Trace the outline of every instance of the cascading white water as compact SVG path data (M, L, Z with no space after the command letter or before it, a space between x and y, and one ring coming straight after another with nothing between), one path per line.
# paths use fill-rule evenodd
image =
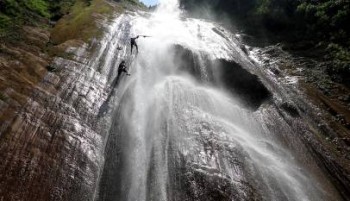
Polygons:
M118 188L116 200L140 201L159 200L313 200L327 200L326 194L315 180L295 162L293 156L265 133L249 112L240 106L235 98L222 89L198 81L187 71L182 69L183 62L176 59L174 45L178 45L189 50L198 56L200 78L204 81L210 72L202 55L212 61L219 59L232 60L242 65L249 64L234 35L215 24L196 19L188 19L182 18L177 0L162 0L157 10L148 18L137 15L131 19L131 36L147 35L152 37L138 39L139 53L132 61L128 58L132 77L123 79L118 88L118 128L116 132L122 132L118 146L122 149Z

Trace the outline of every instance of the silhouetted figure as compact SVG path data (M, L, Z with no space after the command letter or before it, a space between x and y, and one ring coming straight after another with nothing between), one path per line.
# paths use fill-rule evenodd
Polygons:
M138 36L130 39L131 45L131 55L132 53L134 45L138 54L138 46L136 42L136 38L137 39L140 37Z
M111 85L112 90L113 89L118 85L119 81L120 78L123 72L127 73L125 74L129 76L130 76L130 75L127 70L126 63L127 62L123 61L119 64L118 70L118 74L117 76L113 81Z
M102 117L103 116L107 113L109 107L109 103L112 96L113 97L115 93L115 89L117 86L119 82L121 76L124 71L126 74L126 75L130 76L130 75L127 70L126 62L124 60L119 64L118 69L118 74L117 76L113 81L109 90L107 98L105 102L101 105L98 115L98 117Z
M127 69L125 61L122 61L119 66L118 69L118 78L121 74L121 73L125 72L126 74L126 75L130 76L130 75L126 69Z

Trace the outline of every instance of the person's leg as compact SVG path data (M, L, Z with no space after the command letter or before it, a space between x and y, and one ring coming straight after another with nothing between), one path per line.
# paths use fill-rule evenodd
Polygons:
M133 48L133 44L131 42L131 53L132 55Z
M123 69L123 72L127 73L125 74L129 76L130 75L126 69Z
M138 46L135 42L135 45L137 53L138 55Z

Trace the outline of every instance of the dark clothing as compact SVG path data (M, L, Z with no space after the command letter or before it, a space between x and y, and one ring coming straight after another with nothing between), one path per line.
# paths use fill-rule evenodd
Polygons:
M119 65L118 69L118 73L117 77L113 80L112 85L113 88L117 86L121 77L122 73L125 72L126 74L126 75L130 76L130 74L128 73L125 61L122 61Z
M118 71L118 75L122 73L123 72L128 73L126 69L119 69Z
M121 75L122 72L124 72L128 74L128 71L126 70L127 68L125 64L125 62L121 62L118 68L118 76Z
M131 55L133 51L133 46L135 46L137 54L138 52L138 47L136 43L131 43Z
M131 55L132 53L134 45L138 54L138 46L136 42L136 38L137 39L140 37L138 36L130 39L131 45Z

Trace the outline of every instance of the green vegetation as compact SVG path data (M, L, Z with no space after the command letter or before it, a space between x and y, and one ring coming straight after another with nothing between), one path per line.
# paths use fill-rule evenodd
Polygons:
M1 93L0 94L0 100L5 101L8 99L6 96Z
M257 9L253 9L257 14L255 17L263 22L268 31L271 30L278 34L284 34L286 37L282 39L288 42L305 41L311 42L311 48L316 46L325 50L325 58L333 63L327 67L326 71L336 80L350 86L349 80L350 74L350 1L338 0L324 0L320 1L306 0L298 1L278 0L257 0L258 4ZM259 12L264 9L263 13ZM272 24L273 26L268 26Z
M60 43L70 39L81 39L86 42L93 35L98 34L96 30L95 21L96 15L102 15L112 13L113 9L113 6L105 0L24 0L0 0L0 39L9 38L16 38L19 29L25 25L43 26L44 27L50 24L54 24L58 21L58 27L55 27L54 31L58 31L62 36L55 35L56 42ZM138 6L143 5L137 0L119 0L120 4L130 4ZM59 20L64 16L66 16L63 20ZM81 33L82 30L85 33Z
M298 40L303 39L312 40L315 42L331 42L347 48L350 44L350 1L338 0L322 0L318 1L312 0L301 0L297 1L293 0L216 0L212 1L206 0L182 0L182 4L189 10L200 10L200 5L206 4L210 6L216 13L220 13L224 12L230 16L243 21L243 23L250 22L256 27L256 25L262 25L268 31L276 33L288 32L294 34L293 37L297 37Z
M335 43L343 44L345 46L349 46L350 44L349 36L350 32L350 28L349 24L350 20L350 1L337 0L335 1L325 1L316 3L314 2L303 2L297 6L297 14L301 15L303 19L305 24L307 24L307 28L308 34L312 33L317 35L321 39L331 41Z
M80 46L84 42L89 43L93 37L100 37L103 31L97 21L112 19L113 13L121 13L126 9L142 9L146 7L137 0L114 0L119 3L107 0L25 0L0 0L0 39L1 43L9 43L13 46L20 45L32 45L32 38L27 38L24 34L23 27L26 26L40 27L38 30L45 29L50 32L50 40L45 44L41 44L42 51L51 57L59 56L57 57L71 58L72 55L65 53L66 47ZM96 45L89 48L93 51Z
M267 36L270 41L286 43L295 50L309 48L314 48L323 49L325 58L330 61L333 61L332 72L341 72L344 76L350 76L350 1L346 0L256 0L181 0L182 5L188 10L200 14L203 7L212 9L216 15L221 15L224 13L245 29L245 31L253 35ZM338 68L343 70L333 70Z
M140 5L140 2L137 0L129 0L127 1L135 5Z
M42 0L29 0L24 2L25 7L29 9L31 11L40 15L44 17L49 17L50 15L48 11L49 8L48 3Z
M113 8L103 0L94 0L87 4L85 1L77 0L75 4L72 7L69 14L67 15L61 20L58 23L54 28L52 32L52 42L55 44L60 44L66 41L74 39L79 39L86 42L93 36L98 36L100 32L95 22L96 20L96 16L99 15L109 14L113 12Z
M41 22L47 22L50 20L54 20L60 18L56 16L62 16L65 11L74 3L74 0L60 0L56 1L52 0L28 0L24 1L20 0L2 0L0 3L0 37L4 37L13 34L16 30L24 25L33 25L44 24Z
M1 36L1 35L5 34L5 32L6 28L10 26L11 22L11 18L6 15L5 15L1 13L0 14L0 38Z
M130 5L135 8L142 8L142 4L137 0L124 0L117 4L112 5L104 0L92 0L88 2L81 0L76 0L76 3L70 8L70 13L66 15L57 23L52 32L51 38L54 45L63 43L63 42L75 39L87 42L93 37L97 37L101 35L102 31L96 23L96 19L98 19L102 16L107 16L111 17L114 12L122 13L124 9Z

